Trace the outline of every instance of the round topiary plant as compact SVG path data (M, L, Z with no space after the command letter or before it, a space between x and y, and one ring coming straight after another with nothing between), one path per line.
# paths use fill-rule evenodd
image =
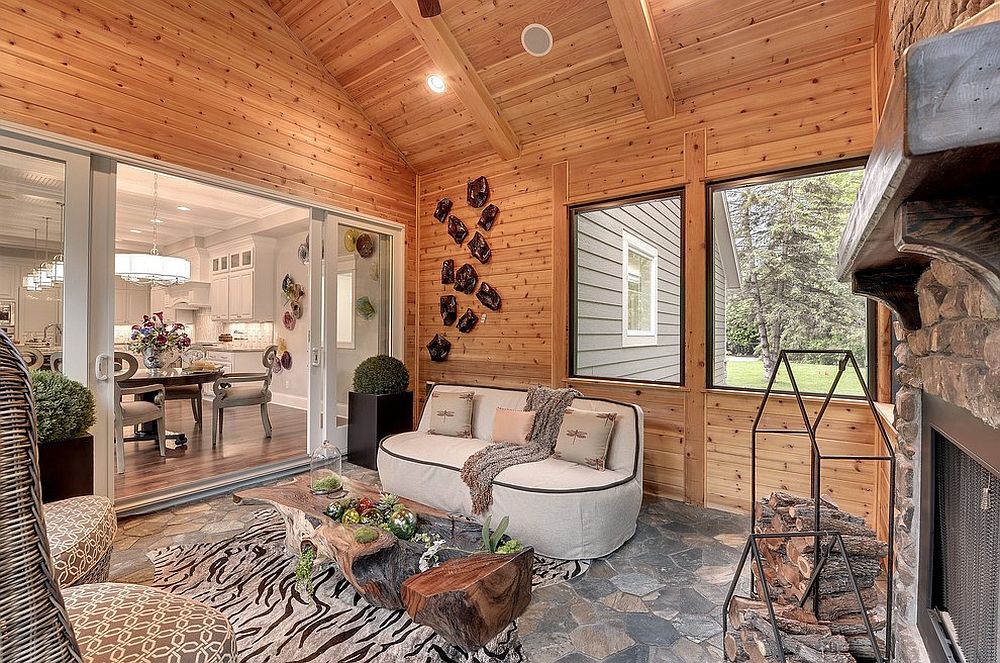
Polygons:
M354 372L353 385L353 390L358 393L377 394L393 394L402 393L407 390L409 382L409 374L404 364L399 360L388 355L376 355L361 362Z
M33 371L31 375L38 429L39 443L45 443L71 439L85 433L95 422L95 403L93 395L85 386L56 372L50 371Z

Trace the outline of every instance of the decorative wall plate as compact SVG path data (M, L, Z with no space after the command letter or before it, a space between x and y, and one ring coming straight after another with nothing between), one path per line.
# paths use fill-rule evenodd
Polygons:
M477 299L485 306L491 310L495 311L499 311L502 305L502 299L498 292L491 286L484 281L480 286L479 290L476 294Z
M302 305L298 302L290 302L290 310L292 314L295 319L301 319L303 316L303 309Z
M285 311L282 317L283 326L290 331L294 330L296 325L296 319L290 311Z
M474 208L479 208L486 204L489 198L490 192L488 181L485 176L481 176L467 183L467 203Z
M483 209L477 225L487 231L490 231L495 223L500 210L495 204L490 204Z
M468 235L468 230L463 221L453 215L448 217L448 233L454 240L456 244L460 245L464 242Z
M376 310L368 296L363 296L357 299L355 308L358 316L367 320L373 318L376 314Z
M352 253L356 251L356 241L361 233L355 229L349 229L345 231L343 243L346 250Z
M442 262L441 273L441 284L453 284L455 281L455 263L453 259L447 259Z
M372 237L367 233L363 233L358 236L356 242L356 248L358 253L361 257L366 259L371 257L375 250L375 243Z
M474 313L470 307L467 310L458 321L457 327L460 332L465 333L470 333L475 327L479 320L479 316Z
M280 363L282 367L286 370L291 369L292 365L292 355L287 351L283 352L280 358Z
M442 321L445 326L450 326L455 323L457 316L457 298L453 295L445 295L440 298L440 310Z
M484 237L477 231L468 245L471 255L483 264L489 263L492 254L490 246Z
M470 296L474 291L478 282L478 275L474 267L470 264L466 263L456 271L454 289Z
M451 348L451 343L444 337L437 333L434 337L426 346L428 350L431 360L437 362L446 361Z
M309 236L307 235L304 242L299 245L297 252L297 256L300 262L304 265L308 265L310 252L309 251Z
M439 200L434 211L433 215L439 222L444 223L448 216L452 208L453 204L449 198L446 197Z

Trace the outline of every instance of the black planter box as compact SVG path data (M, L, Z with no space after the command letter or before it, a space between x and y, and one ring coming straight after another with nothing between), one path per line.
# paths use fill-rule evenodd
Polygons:
M411 431L413 424L413 392L380 395L359 393L351 391L349 395L348 426L348 462L377 471L377 452L379 442L386 437L399 433Z
M42 496L45 503L94 493L94 440L92 435L86 434L75 438L38 445Z

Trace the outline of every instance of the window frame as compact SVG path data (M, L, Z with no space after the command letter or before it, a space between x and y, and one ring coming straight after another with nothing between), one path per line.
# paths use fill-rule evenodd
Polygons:
M706 384L708 389L760 394L766 393L766 389L762 388L714 384L714 346L715 337L714 322L716 285L714 275L715 230L713 220L714 193L742 187L774 183L790 179L797 179L858 169L867 167L867 156L744 176L708 181L705 186L706 206L705 224L708 249L706 253ZM877 303L866 297L866 338L865 357L855 357L860 361L867 360L866 390L874 397L877 392L878 366L877 335ZM836 394L834 399L865 400L865 395ZM801 395L825 397L825 393L802 391ZM774 388L771 393L792 395L792 391Z
M622 235L622 330L621 347L644 347L658 345L658 301L659 253L656 248L624 229ZM629 287L630 283L629 260L633 252L650 260L651 288L649 295L650 325L646 330L634 330L630 328L629 319L630 296Z
M567 206L569 233L568 314L567 327L568 335L566 363L567 378L571 380L583 380L642 385L681 387L685 386L686 344L686 326L687 322L685 294L686 284L686 266L688 258L686 250L686 226L685 222L686 208L685 190L682 185L647 193L596 200ZM576 371L577 347L578 287L576 275L578 266L577 253L577 216L587 212L604 210L639 203L659 200L677 197L680 206L679 243L679 338L679 373L677 381L651 380L581 375Z

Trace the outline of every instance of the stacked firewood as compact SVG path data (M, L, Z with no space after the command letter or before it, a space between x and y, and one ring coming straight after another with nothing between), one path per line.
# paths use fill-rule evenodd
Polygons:
M801 609L798 604L806 592L815 567L813 537L761 539L758 543L764 567L763 578L751 559L752 579L761 597L766 588L773 600L782 646L788 663L850 663L876 660L864 623L861 610L853 591L845 561L836 546L819 575L820 606L818 614L813 614L812 595ZM877 607L879 598L876 583L882 571L882 560L887 556L887 547L865 523L864 519L845 512L830 500L821 497L819 529L840 532L873 629L883 630L886 622ZM778 660L778 646L765 602L736 597L730 605L728 633L724 645L728 660L764 663ZM756 504L756 532L771 534L802 532L816 530L813 500L777 491ZM822 538L820 544L823 549L828 541Z

